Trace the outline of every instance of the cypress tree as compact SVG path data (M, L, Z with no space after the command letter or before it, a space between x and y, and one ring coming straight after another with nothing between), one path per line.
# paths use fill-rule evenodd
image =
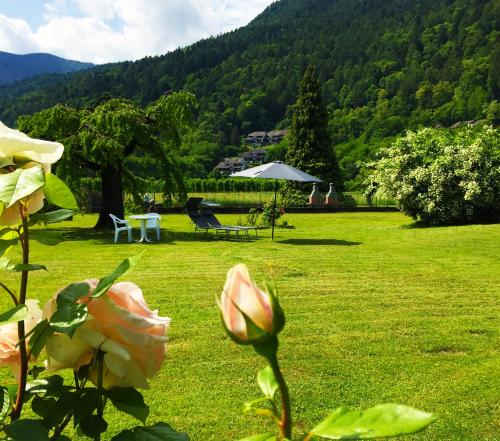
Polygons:
M341 177L338 162L334 152L331 139L328 130L328 113L322 97L319 79L313 64L308 66L301 82L299 95L293 109L292 122L289 137L289 144L286 159L288 164L321 179L327 186L329 182L333 182L337 190L341 188Z

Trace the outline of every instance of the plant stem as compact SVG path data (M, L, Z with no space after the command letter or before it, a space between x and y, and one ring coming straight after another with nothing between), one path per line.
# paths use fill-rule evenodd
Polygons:
M24 321L18 321L19 352L20 362L20 372L19 385L16 402L11 415L12 420L16 420L20 417L23 405L26 386L28 367L28 359L25 335L25 325ZM29 265L29 233L27 216L25 212L25 207L21 204L20 208L21 212L23 228L23 234L20 236L21 240L23 260L24 265ZM19 304L25 304L26 298L29 272L26 270L22 270L19 297Z
M13 301L16 306L19 304L19 301L15 295L6 285L1 282L0 283L0 287L4 289L9 295Z
M282 412L281 419L279 425L282 437L282 438L291 439L292 429L292 423L290 401L288 388L281 371L279 365L276 354L268 358L269 362L279 386L281 399L282 403Z
M97 370L98 368L97 377L97 387L98 395L97 416L103 418L104 405L103 394L103 378L104 352L98 350L96 358L97 362ZM100 432L97 437L97 441L101 440L100 439Z
M69 413L63 421L54 431L53 435L51 436L50 440L56 440L61 433L62 433L73 417L75 413ZM74 374L75 386L78 391L81 390L80 383L78 377L77 371L73 371Z
M51 436L50 440L56 440L66 427L71 420L71 419L73 416L73 414L71 414L67 416L66 417L59 427L57 427L54 431L53 435Z

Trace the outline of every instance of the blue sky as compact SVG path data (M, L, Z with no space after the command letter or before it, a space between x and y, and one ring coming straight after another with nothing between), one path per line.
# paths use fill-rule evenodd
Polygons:
M216 35L245 25L266 8L274 0L0 0L0 51L19 53L47 52L67 58L98 63L140 59L147 55L159 55L212 35Z
M0 0L0 13L12 18L25 19L33 27L39 27L44 23L43 16L44 6L45 0Z

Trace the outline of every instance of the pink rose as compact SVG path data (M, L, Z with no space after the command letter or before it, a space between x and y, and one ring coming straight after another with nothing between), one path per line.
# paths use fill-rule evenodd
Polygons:
M255 343L270 336L275 335L283 328L284 322L283 313L274 295L263 291L256 286L251 279L247 267L243 264L238 264L229 270L220 301L220 307L225 327L230 336L239 343L248 344Z
M114 386L125 387L148 387L147 379L152 377L160 370L165 354L166 332L170 323L170 318L158 316L157 311L152 311L148 308L140 288L131 282L121 282L112 286L107 293L96 299L89 297L83 298L80 302L87 302L89 315L85 323L77 329L72 339L65 334L56 333L46 340L46 349L48 356L48 367L53 370L64 368L72 368L77 370L82 366L90 363L97 349L104 351L104 375L103 384L107 389ZM44 308L44 317L49 319L56 309L56 301L54 297ZM87 281L93 293L98 281L93 279ZM91 381L96 382L95 369L90 375Z
M19 349L17 345L19 341L17 322L12 322L0 326L0 366L10 366L13 374L19 380L20 368L20 362ZM30 299L26 301L29 318L25 320L25 329L26 333L32 330L40 320L42 312L38 306L38 301Z

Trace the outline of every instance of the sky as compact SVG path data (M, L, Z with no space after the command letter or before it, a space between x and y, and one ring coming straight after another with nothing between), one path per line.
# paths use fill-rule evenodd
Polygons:
M220 34L245 25L263 11L274 0L0 0L0 51L22 54L41 52L49 53L69 59L92 62L98 64L110 62L139 59L147 56L160 55L207 37Z

